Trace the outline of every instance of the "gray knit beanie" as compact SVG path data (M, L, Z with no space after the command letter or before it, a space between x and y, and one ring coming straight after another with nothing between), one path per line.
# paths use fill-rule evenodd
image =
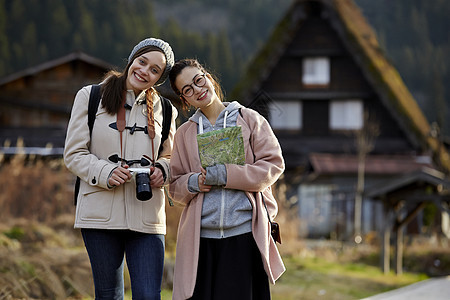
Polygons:
M167 77L170 71L174 64L174 54L170 45L166 42L160 39L154 38L147 38L138 43L133 49L130 54L128 59L128 63L130 63L137 51L145 47L150 46L154 46L162 50L166 58L166 67L163 73L160 78L155 84L156 86L163 84Z

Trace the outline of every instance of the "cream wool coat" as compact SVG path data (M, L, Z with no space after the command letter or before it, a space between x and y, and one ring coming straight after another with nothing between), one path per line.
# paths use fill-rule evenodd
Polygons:
M80 188L77 203L74 228L120 229L127 229L145 233L160 234L166 234L165 200L163 188L152 188L153 196L149 201L140 201L136 199L134 178L129 182L115 188L108 188L107 183L108 176L117 165L107 159L115 153L120 157L130 160L141 159L145 155L152 157L151 139L142 131L136 131L132 134L126 129L122 132L123 148L121 152L120 147L120 132L108 126L117 121L116 115L111 115L107 113L100 103L95 120L91 139L89 133L88 122L88 105L91 86L87 86L80 89L75 98L67 131L64 153L64 162L70 171L81 178ZM139 102L143 99L144 93L135 98L133 91L128 91L126 97L127 103L132 106L131 110L126 109L126 126L136 125L143 127L147 125L147 117L142 113L146 105ZM169 162L175 131L175 120L177 116L177 110L173 108L170 133L164 144L163 151L157 161L164 169L168 179L170 174ZM160 144L162 127L162 105L158 96L154 98L155 131L154 148L157 155ZM130 167L139 167L139 165L134 165Z
M225 188L243 190L245 191L253 207L252 230L253 235L262 257L264 268L272 285L286 270L274 241L270 236L270 227L266 211L262 202L259 191L263 191L268 210L273 220L277 213L278 206L271 192L271 185L275 183L284 170L284 162L279 144L268 122L254 110L241 107L242 116L238 116L237 125L242 127L246 160L246 165L226 165L227 175L227 183ZM177 131L170 165L172 178L170 183L169 192L172 198L185 206L180 219L178 230L173 293L173 300L189 299L193 294L196 280L199 252L203 193L191 193L188 189L188 179L192 174L200 172L200 162L196 140L197 126L196 122L188 121L181 126Z

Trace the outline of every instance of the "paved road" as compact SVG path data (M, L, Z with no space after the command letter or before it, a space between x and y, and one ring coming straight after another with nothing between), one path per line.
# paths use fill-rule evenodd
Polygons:
M434 278L422 281L399 289L380 294L370 297L361 300L364 300L431 300L450 300L450 276L445 277Z

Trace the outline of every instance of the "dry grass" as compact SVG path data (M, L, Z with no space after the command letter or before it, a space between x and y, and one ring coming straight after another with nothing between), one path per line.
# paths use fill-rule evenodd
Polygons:
M62 159L49 160L33 159L27 159L21 155L15 155L8 163L3 162L0 166L0 189L2 192L0 195L0 219L3 221L16 218L25 218L29 220L34 220L46 223L53 220L61 215L74 213L74 208L71 198L73 194L73 186L74 178L63 165Z
M79 233L71 228L72 218L67 215L47 224L21 218L15 220L9 219L9 225L1 225L0 230L0 257L0 299L32 298L37 299L65 299L71 297L79 297L92 294L91 284L86 284L87 280L91 276L88 258L81 244Z

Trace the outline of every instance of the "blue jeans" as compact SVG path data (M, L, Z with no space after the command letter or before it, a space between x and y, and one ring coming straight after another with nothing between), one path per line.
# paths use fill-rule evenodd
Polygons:
M124 295L124 281L123 277L124 265L124 256L125 256L130 275L132 294L133 299L147 299L151 300L155 299L160 300L161 288L164 260L164 235L148 234L125 230L81 229L82 236L90 259L94 282L95 290L95 299L123 299Z

